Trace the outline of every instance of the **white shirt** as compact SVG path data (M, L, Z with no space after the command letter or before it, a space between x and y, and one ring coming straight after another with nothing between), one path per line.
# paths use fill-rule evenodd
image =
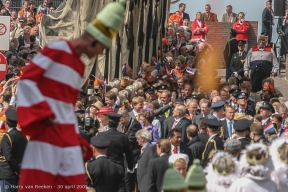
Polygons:
M208 140L209 142L212 138L213 137L217 135L219 133L215 134L214 133L211 137L210 136Z
M179 122L180 120L184 118L185 117L181 117L177 119L175 117L176 124L175 122L175 127Z
M100 157L108 157L105 155L99 155L94 159L98 159Z
M174 154L174 145L171 144L171 154ZM180 152L180 146L177 146L177 154L181 153Z
M266 122L267 122L270 117L269 117L265 119L264 118L261 122L263 126Z
M137 113L133 108L133 113L135 116L135 118L138 117L139 113Z

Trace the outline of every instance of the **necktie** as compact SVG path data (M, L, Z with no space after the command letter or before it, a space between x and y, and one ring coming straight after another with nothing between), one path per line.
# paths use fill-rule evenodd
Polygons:
M171 129L174 129L176 126L178 121L176 119L173 124Z
M178 151L177 146L174 146L173 153L176 154L177 154Z
M169 116L169 110L164 113L164 114L167 119Z
M232 134L232 122L230 121L228 125L228 130L229 138Z
M143 146L141 149L141 155L143 153L145 148Z

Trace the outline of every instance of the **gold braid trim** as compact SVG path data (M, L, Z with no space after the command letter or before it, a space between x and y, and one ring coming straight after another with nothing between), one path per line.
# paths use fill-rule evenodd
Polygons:
M85 166L86 173L91 182L92 187L94 185L93 182L93 181L89 172L88 171L88 161L87 163L86 161Z
M202 161L204 159L204 155L206 151L207 147L209 143L209 142L213 142L214 143L214 147L216 151L217 149L217 148L215 140L212 139L206 143L205 148L202 154Z
M12 147L13 147L11 138L10 137L7 133L3 134L6 135L8 138L10 142L11 146Z

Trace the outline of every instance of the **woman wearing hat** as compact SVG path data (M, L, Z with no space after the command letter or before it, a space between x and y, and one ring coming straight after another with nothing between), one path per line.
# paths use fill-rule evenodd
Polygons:
M86 116L86 117L90 117L94 118L98 117L96 115L96 113L103 107L105 106L99 101L96 101L96 102L90 105L89 112Z
M113 108L109 106L104 106L106 107L101 107L98 112L95 113L100 124L99 129L98 127L98 132L104 132L108 130L109 129L108 124L108 118L107 114L109 113L113 113L113 114L117 113L113 110Z

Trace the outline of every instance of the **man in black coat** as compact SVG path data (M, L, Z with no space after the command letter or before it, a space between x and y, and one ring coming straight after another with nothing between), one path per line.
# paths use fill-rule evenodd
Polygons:
M235 76L237 78L238 82L237 84L240 84L239 79L242 79L244 76L244 61L245 63L247 53L244 50L246 42L244 41L239 41L238 44L238 52L233 54L230 63L230 69L234 77Z
M176 127L176 126L181 129L182 133L182 141L184 145L188 143L188 139L186 133L186 129L191 123L191 121L184 117L186 114L186 107L183 105L177 105L173 110L173 116L170 117L166 119L165 120L163 124L163 131L162 138L168 138L169 136L170 130Z
M273 19L274 19L272 15L274 15L272 8L272 1L267 1L266 3L266 7L264 9L262 13L262 33L267 33L269 36L268 43L272 42L271 41L272 31L272 25L274 25Z
M187 136L189 140L188 144L187 145L191 150L192 154L192 158L191 161L193 162L195 158L200 160L202 156L202 154L205 148L205 145L201 142L199 137L198 136L198 129L196 125L191 124L191 125L188 126L186 132L187 130Z
M176 128L175 128L170 131L169 138L171 145L171 154L177 154L181 153L185 154L189 157L189 161L188 166L189 168L191 164L192 166L192 154L191 150L182 143L182 130L176 126Z
M121 166L115 163L108 159L106 155L107 149L107 148L110 144L109 138L104 137L104 136L99 135L91 138L91 142L93 153L94 159L90 161L85 163L86 177L87 185L92 187L96 189L97 192L117 192L120 187L120 184L124 175L123 169L121 169Z
M148 171L147 173L148 164L149 160L154 159L156 156L156 149L154 145L152 144L151 143L152 139L152 135L151 134L148 130L142 129L138 131L137 131L136 135L137 141L140 146L142 146L141 151L141 153L138 160L137 171L137 176L138 190L141 192L147 192L148 190Z
M130 170L134 170L134 158L132 150L130 146L129 145L128 136L116 130L120 120L120 117L122 117L122 115L118 114L107 113L108 118L108 127L109 127L108 131L98 133L98 135L105 136L103 137L109 138L110 142L110 144L108 148L107 149L107 157L113 161L114 162L122 166L123 172L124 170L124 154L126 159L127 164L127 168ZM123 181L121 184L121 190L125 192L125 183L124 178L123 176Z
M157 141L157 143L156 150L159 157L154 159L151 159L148 164L148 169L147 173L148 177L148 192L161 192L162 190L162 183L165 171L168 169L168 160L170 155L171 149L171 145L169 140L167 139L161 139Z
M2 188L4 190L2 191L13 192L17 190L10 187L14 185L17 186L20 169L20 167L24 153L26 145L27 145L27 140L25 136L23 136L21 132L16 129L17 123L17 111L10 109L8 109L5 114L6 116L6 120L5 125L9 132L4 134L1 144L0 153L0 192Z
M223 52L224 60L225 60L226 74L226 81L231 77L232 73L230 69L230 65L231 59L233 55L233 54L238 52L238 43L236 39L237 31L233 29L230 29L230 37L231 39L226 43L225 48Z
M219 129L221 126L222 125L221 122L216 119L205 119L205 123L207 124L207 128L206 128L209 138L204 150L202 154L202 160L201 165L204 167L206 167L211 159L212 158L212 154L210 153L213 153L219 150L224 150L224 147L222 139L218 136L219 130Z
M251 140L249 136L250 125L250 121L246 119L243 119L235 121L234 126L235 133L237 140L241 142L241 150L245 150L247 145L249 145L251 142Z
M128 137L129 144L133 152L134 160L134 165L136 165L138 158L139 158L141 146L138 145L136 137L136 133L137 131L142 129L142 127L140 123L135 119L129 116L129 113L125 110L120 110L122 111L117 112L123 116L120 119L120 123L122 126L123 133ZM133 191L135 187L136 181L136 172L131 173L127 171L125 173L125 179L126 187L127 191ZM125 166L127 169L127 164L125 160Z

